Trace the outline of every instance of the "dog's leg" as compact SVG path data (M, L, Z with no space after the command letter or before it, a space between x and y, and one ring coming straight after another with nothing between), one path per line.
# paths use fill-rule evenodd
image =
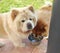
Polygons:
M25 44L20 41L21 42L15 41L13 41L14 46L17 47L25 47Z

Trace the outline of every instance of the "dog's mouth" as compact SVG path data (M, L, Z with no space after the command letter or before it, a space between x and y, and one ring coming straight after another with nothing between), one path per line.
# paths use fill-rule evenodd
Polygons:
M31 30L26 31L18 30L18 32L25 34L31 33L30 32Z
M43 38L43 36L39 35L41 36L34 35L36 34L31 33L28 38L33 45L39 45L41 41Z

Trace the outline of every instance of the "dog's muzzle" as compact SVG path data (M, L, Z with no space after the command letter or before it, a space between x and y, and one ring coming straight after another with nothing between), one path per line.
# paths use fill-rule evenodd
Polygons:
M30 34L28 38L33 45L39 45L41 41L43 38L43 36L34 37L36 36L32 33L33 34Z
M29 30L32 29L32 24L31 23L27 23L27 27Z

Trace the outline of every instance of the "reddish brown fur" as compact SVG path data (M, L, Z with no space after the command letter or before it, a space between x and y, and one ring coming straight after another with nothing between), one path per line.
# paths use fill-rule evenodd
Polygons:
M11 14L13 21L19 12L16 10L12 10L12 12Z
M40 36L40 35L44 36L48 36L49 34L50 21L51 18L52 6L51 4L47 4L49 5L45 5L40 8L40 10L38 10L38 21L36 26L32 31L32 33L36 35L36 36Z
M47 28L48 26L46 22L45 22L41 19L39 20L38 21L36 27L31 31L36 35L41 35L46 36L45 32L46 33L47 32Z

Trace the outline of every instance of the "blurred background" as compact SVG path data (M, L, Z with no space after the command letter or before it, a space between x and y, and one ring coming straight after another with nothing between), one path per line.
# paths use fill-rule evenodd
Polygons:
M34 8L38 9L43 5L44 5L46 1L53 2L53 0L0 0L0 13L6 12L9 11L10 8L15 7L23 7L29 5L33 5L34 7Z

